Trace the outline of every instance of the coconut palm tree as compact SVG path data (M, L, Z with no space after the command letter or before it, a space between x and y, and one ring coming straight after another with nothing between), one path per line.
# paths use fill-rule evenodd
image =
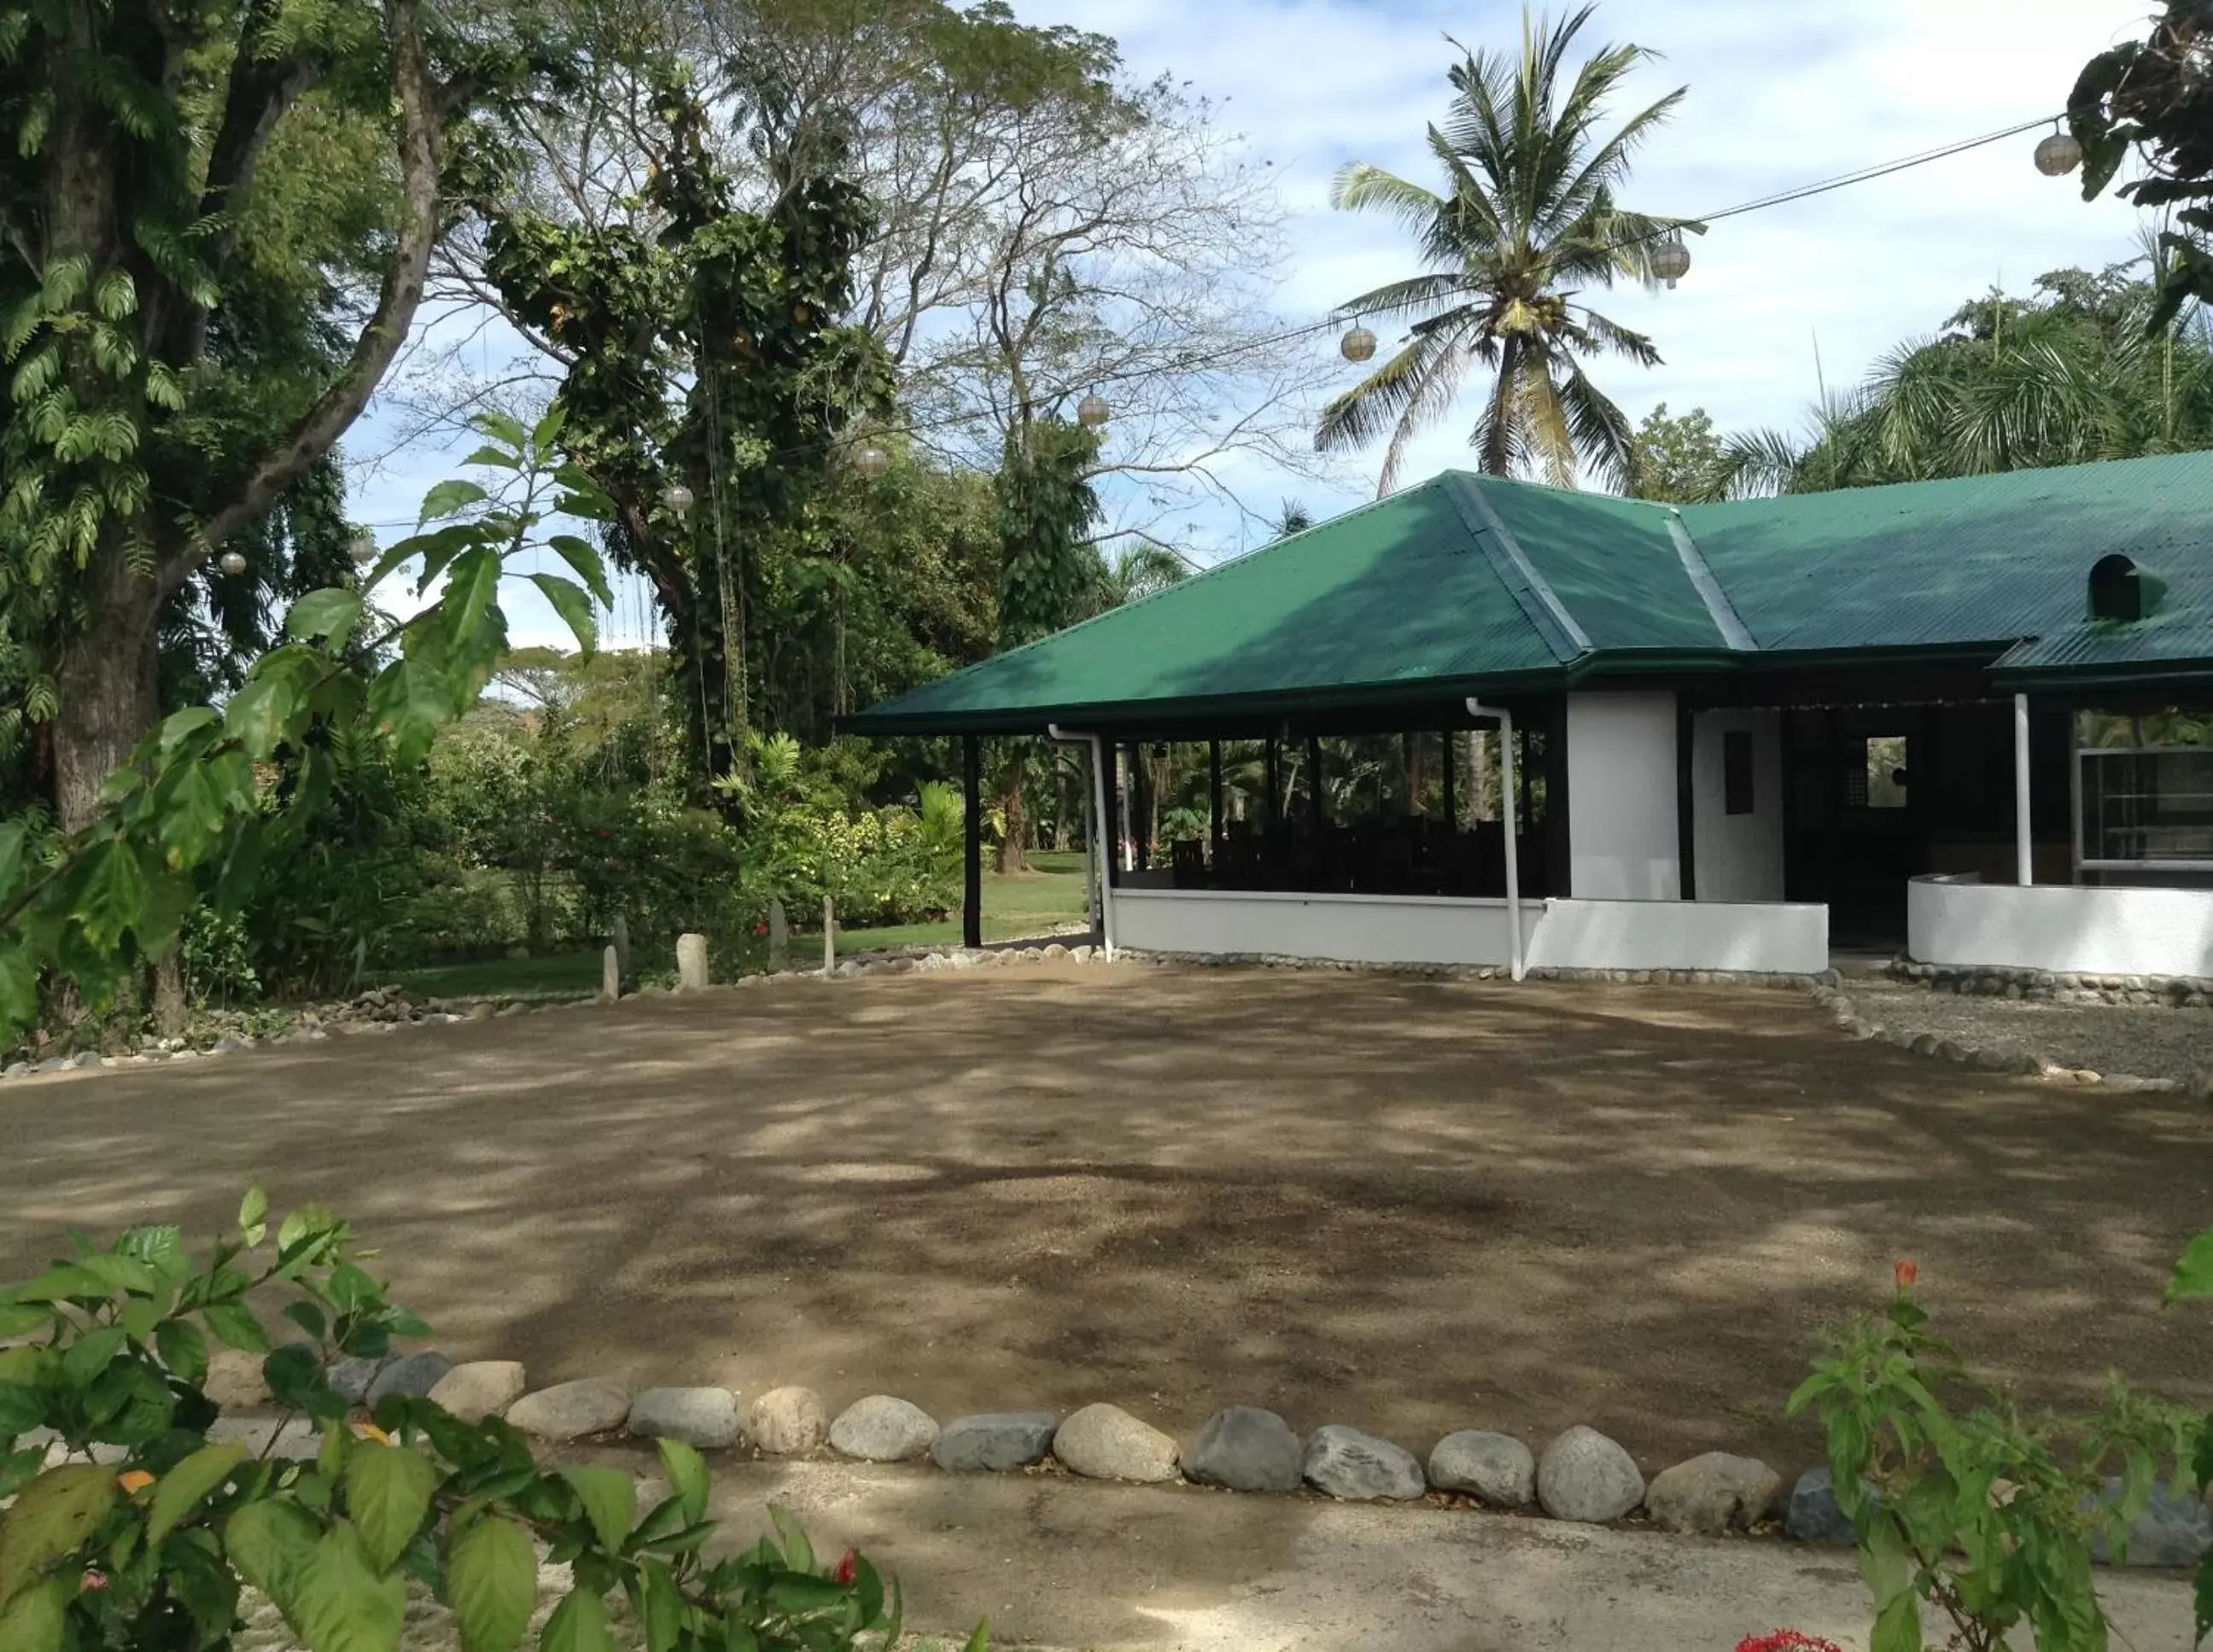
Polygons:
M1799 492L2094 461L2213 447L2213 329L2201 308L2189 304L2154 330L2159 266L2145 279L2142 259L2095 274L2070 269L2039 277L2035 297L2021 301L1994 292L1959 309L1936 337L1908 342L1879 360L1862 385L1818 408L1805 437L1759 431L1728 442L1715 479L1716 493Z
M1614 484L1625 474L1631 435L1625 416L1585 375L1586 358L1609 352L1647 366L1661 359L1651 341L1576 301L1580 292L1624 279L1650 283L1653 256L1668 235L1698 225L1626 211L1615 200L1633 152L1685 95L1679 88L1602 137L1603 107L1629 71L1649 53L1632 45L1603 46L1565 81L1565 57L1594 9L1588 5L1555 23L1525 12L1519 59L1490 51L1467 52L1448 76L1455 94L1445 123L1428 127L1429 146L1445 178L1442 194L1363 162L1345 166L1334 182L1332 204L1343 210L1384 211L1414 230L1430 271L1379 288L1341 306L1339 314L1411 320L1405 345L1325 410L1315 442L1321 450L1361 446L1388 432L1378 493L1392 490L1410 438L1448 412L1471 369L1480 366L1493 381L1471 438L1484 472L1533 471L1558 485L1572 485L1579 464Z

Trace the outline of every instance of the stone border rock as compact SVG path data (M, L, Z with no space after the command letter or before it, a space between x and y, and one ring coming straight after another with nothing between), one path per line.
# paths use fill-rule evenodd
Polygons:
M625 1382L590 1377L529 1389L522 1366L502 1360L450 1363L442 1354L421 1352L333 1365L328 1375L349 1396L418 1393L470 1419L497 1416L544 1442L675 1439L704 1450L743 1450L759 1457L834 1456L852 1461L917 1463L942 1472L1058 1472L1105 1481L1171 1484L1219 1491L1300 1493L1349 1500L1532 1514L1576 1524L1635 1523L1673 1533L1781 1535L1808 1542L1852 1542L1853 1529L1837 1505L1828 1467L1809 1468L1790 1483L1757 1459L1707 1451L1647 1478L1623 1445L1587 1426L1568 1428L1536 1453L1510 1435L1468 1429L1445 1435L1424 1461L1399 1444L1344 1423L1327 1423L1302 1437L1276 1411L1244 1405L1224 1406L1182 1442L1110 1403L1094 1403L1064 1417L1051 1410L981 1413L940 1423L908 1400L878 1393L857 1399L832 1418L816 1391L795 1385L770 1389L744 1406L733 1391L716 1387L631 1388ZM274 1429L279 1454L313 1455L318 1442L290 1412L276 1417L259 1373L226 1352L221 1359L224 1437L260 1439ZM2158 1500L2131 1532L2129 1564L2181 1566L2213 1545L2213 1509L2178 1496Z
M2213 1071L2209 1071L2194 1082L2071 1068L2039 1052L1999 1046L1974 1047L1905 1026L1887 1026L1865 1017L1852 1000L1833 984L1814 986L1809 996L1815 1007L1828 1009L1833 1027L1855 1040L1880 1040L1917 1055L1938 1058L1985 1072L2039 1078L2053 1082L2100 1087L2108 1091L2193 1094L2202 1099L2213 1099ZM2081 1002L2105 1002L2095 997Z
M1902 957L1893 960L1885 971L1892 978L1929 987L1931 991L2043 1002L2204 1009L2213 1008L2213 978L2065 972L1989 966L1966 967L1923 964Z

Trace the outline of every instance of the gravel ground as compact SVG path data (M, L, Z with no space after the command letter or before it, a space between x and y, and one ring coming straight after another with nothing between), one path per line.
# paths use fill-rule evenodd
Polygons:
M1957 995L1886 979L1855 978L1843 989L1862 1017L1885 1027L1925 1033L1972 1048L2030 1052L2066 1067L2188 1083L2213 1069L2213 1010L2088 1003L2042 1003L1978 995Z

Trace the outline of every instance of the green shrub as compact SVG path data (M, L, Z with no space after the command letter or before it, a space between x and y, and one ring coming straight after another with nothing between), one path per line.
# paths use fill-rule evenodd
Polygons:
M271 1600L309 1652L391 1652L399 1644L410 1582L431 1589L453 1609L465 1652L507 1652L519 1643L538 1604L540 1549L572 1568L573 1588L554 1608L539 1642L546 1652L613 1652L609 1598L624 1600L649 1652L822 1652L894 1644L900 1631L897 1594L856 1553L823 1565L795 1522L771 1509L777 1535L727 1558L710 1558L709 1473L697 1452L660 1442L670 1495L641 1514L630 1474L607 1467L540 1468L521 1434L497 1418L465 1424L426 1400L387 1397L371 1425L353 1423L324 1374L335 1357L384 1354L393 1337L426 1331L349 1257L347 1225L316 1210L292 1213L270 1238L266 1202L256 1189L241 1205L239 1233L195 1267L174 1228L135 1228L101 1251L86 1245L35 1279L0 1292L0 1337L33 1339L0 1350L0 1501L14 1500L0 1521L0 1646L10 1652L220 1652L241 1626L241 1590L249 1584ZM321 1447L312 1461L275 1460L209 1434L218 1411L203 1390L210 1340L265 1355L262 1371L279 1404L313 1420ZM280 1295L281 1346L259 1308ZM52 1463L40 1430L52 1430L66 1456Z
M1929 1331L1930 1316L1914 1299L1915 1265L1900 1262L1893 1300L1881 1317L1854 1320L1789 1401L1791 1415L1812 1409L1824 1426L1838 1503L1857 1528L1862 1570L1876 1602L1869 1652L1923 1652L1923 1605L1940 1611L1952 1629L1947 1645L1964 1652L1999 1652L2027 1625L2039 1652L2105 1652L2108 1634L2092 1582L2093 1539L2101 1533L2116 1556L2125 1554L2128 1527L2145 1509L2162 1461L2190 1466L2188 1421L2172 1407L2132 1396L2115 1380L2097 1413L2074 1417L2027 1411L1966 1369L1950 1346ZM2106 1496L2109 1477L2122 1480L2118 1499Z

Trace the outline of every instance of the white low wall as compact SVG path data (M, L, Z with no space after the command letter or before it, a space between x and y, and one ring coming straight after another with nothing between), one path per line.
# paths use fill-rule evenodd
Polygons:
M1230 891L1174 891L1121 887L1113 895L1117 944L1140 951L1257 954L1387 964L1506 965L1510 962L1506 907L1503 900ZM1576 969L1709 969L1809 975L1828 968L1826 907L1818 905L1532 899L1521 904L1522 929L1527 966Z
M1708 969L1787 974L1814 974L1829 969L1828 910L1821 905L1692 901L1599 901L1570 899L1549 900L1532 942L1529 966L1586 969Z
M1943 966L2138 975L2213 976L2213 891L2176 888L1984 885L1970 875L1915 878L1908 891L1908 952L1917 961Z
M1172 891L1122 887L1113 891L1117 945L1141 951L1261 954L1358 962L1506 966L1509 961L1508 917L1504 901L1245 891ZM1541 902L1523 902L1521 915L1525 945L1541 919Z

